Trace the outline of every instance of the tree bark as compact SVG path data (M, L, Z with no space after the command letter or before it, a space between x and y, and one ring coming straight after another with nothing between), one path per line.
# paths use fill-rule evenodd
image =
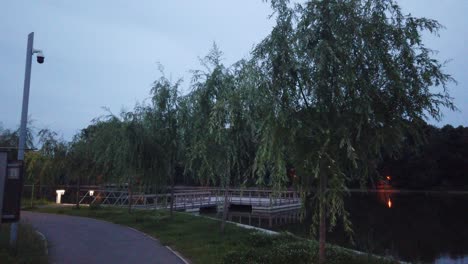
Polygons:
M322 171L320 174L320 180L319 178L320 183L319 190L320 194L319 199L319 218L320 216L319 223L319 264L324 264L326 261L326 247L325 249L326 243L326 204L325 195L327 183L326 173Z
M171 194L170 211L170 217L174 216L173 215L174 201L174 193L175 181L173 177L175 176L172 176L171 189Z
M33 181L31 192L31 198L30 207L33 208L34 204L34 193L35 185Z
M128 185L128 189L127 187L128 193L128 211L129 215L131 213L133 198L132 190L131 181L130 181Z
M81 185L80 178L82 178L78 176L77 184L76 197L76 203L75 208L78 209L80 208L79 204L80 200L80 187Z
M224 197L223 214L221 225L221 233L224 234L225 232L225 227L228 214L229 206L228 195L229 189L229 185L226 185L225 190Z
M174 155L172 155L171 160L171 195L170 212L170 217L174 216L173 215L174 201L174 196L175 178L175 170L174 168L175 164L175 160Z
M40 179L39 182L39 199L43 199L43 195L42 188L43 190L42 185L42 179Z

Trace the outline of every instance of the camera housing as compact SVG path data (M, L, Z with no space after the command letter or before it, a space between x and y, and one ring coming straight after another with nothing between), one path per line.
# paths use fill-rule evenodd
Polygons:
M38 52L37 57L37 62L40 64L44 63L45 56L44 55L42 52Z

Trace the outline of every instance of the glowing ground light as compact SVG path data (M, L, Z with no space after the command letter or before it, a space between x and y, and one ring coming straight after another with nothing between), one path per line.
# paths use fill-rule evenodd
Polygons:
M61 203L61 196L64 195L65 191L66 190L56 190L56 195L57 193L56 199L56 203L59 204Z
M391 177L390 176L386 176L387 181L388 180L391 180Z
M388 198L388 200L387 204L388 208L391 208L392 206L392 202L390 198Z

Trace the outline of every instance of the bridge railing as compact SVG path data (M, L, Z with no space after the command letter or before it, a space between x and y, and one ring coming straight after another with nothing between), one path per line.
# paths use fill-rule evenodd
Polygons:
M250 205L260 207L269 207L300 203L300 198L296 191L282 191L278 192L270 190L254 189L230 189L226 190L221 188L198 188L194 190L185 190L182 192L179 190L173 194L173 206L177 209L185 209L198 208L207 206L220 205L224 204L224 198L227 191L228 202L241 205ZM86 192L81 198L80 203L91 204L99 204L117 206L128 206L129 202L133 206L158 209L161 208L169 208L172 197L170 193L160 194L129 193L128 191L108 190L82 190Z
M164 194L155 194L133 193L131 194L127 191L105 190L83 190L84 195L80 198L79 204L88 204L92 205L94 204L118 206L128 206L129 202L133 206L142 207L152 209L169 208L172 196L170 193ZM215 205L215 201L212 197L211 192L192 192L188 193L174 193L173 197L174 199L174 208L179 209L187 209L211 205Z
M297 192L293 191L277 191L257 189L228 189L228 198L231 203L235 202L233 203L248 205L253 205L267 207L283 205L300 203L300 197ZM221 188L213 188L204 190L211 191L218 199L223 198L220 200L224 201L224 197L226 190Z

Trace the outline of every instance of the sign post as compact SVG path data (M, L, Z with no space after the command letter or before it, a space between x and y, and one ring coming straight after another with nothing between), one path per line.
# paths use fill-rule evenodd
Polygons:
M7 152L0 151L0 223L16 223L20 218L21 202L21 198L23 182L23 162L21 161L8 162L8 158Z
M7 152L1 152L0 150L0 225L3 221L2 222L3 216L3 206L4 194L5 186L7 175Z

